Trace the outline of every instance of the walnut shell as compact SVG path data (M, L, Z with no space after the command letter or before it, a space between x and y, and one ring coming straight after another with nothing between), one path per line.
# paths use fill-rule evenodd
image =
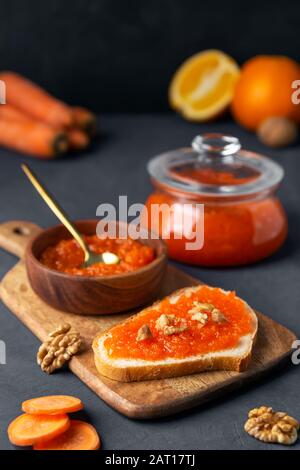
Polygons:
M271 117L264 120L260 125L258 129L257 134L260 140L267 146L276 148L283 147L287 146L291 144L297 139L298 135L298 128L297 124L293 121L287 118L283 117Z

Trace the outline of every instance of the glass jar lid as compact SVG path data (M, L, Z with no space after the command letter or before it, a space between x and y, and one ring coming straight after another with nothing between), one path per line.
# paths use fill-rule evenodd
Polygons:
M182 148L161 154L151 159L148 165L148 170L152 178L163 186L167 186L171 189L193 194L217 197L243 196L252 195L276 188L282 179L284 174L282 167L267 157L242 149L239 140L235 137L214 133L210 133L196 136L192 142L192 146L188 148Z

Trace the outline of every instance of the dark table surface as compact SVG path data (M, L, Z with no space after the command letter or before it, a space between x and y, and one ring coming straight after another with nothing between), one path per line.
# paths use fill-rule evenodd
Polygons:
M202 126L185 122L175 115L106 115L101 118L102 137L84 154L69 156L57 161L46 162L35 160L30 161L31 165L45 181L74 219L95 217L97 206L103 202L117 203L119 195L128 195L129 204L144 201L151 190L151 185L145 168L149 157L166 150L188 145L195 134L211 130L237 135L245 148L267 154L282 164L286 173L279 195L287 211L289 219L289 237L283 248L270 259L253 266L226 270L195 268L182 265L182 269L204 281L228 289L234 289L254 307L291 329L300 337L300 291L299 287L300 275L300 145L288 149L272 151L259 144L255 136L240 129L228 120ZM80 415L95 425L101 436L104 449L277 449L282 446L264 444L248 436L242 429L249 409L265 404L288 412L296 418L300 418L299 390L300 386L300 367L291 365L250 386L245 387L218 400L176 416L150 421L132 421L112 409L101 400L77 378L67 371L48 376L40 371L34 360L39 342L28 329L24 326L0 302L0 339L6 343L7 355L7 365L0 365L0 449L13 449L6 437L6 429L9 422L20 413L20 403L27 398L48 394L70 394L80 397L87 407ZM44 227L56 224L55 219L27 182L20 169L20 163L27 159L1 149L0 196L0 221L15 219L26 219L37 223ZM17 259L0 249L0 273L1 277L13 266ZM300 448L300 441L293 447Z

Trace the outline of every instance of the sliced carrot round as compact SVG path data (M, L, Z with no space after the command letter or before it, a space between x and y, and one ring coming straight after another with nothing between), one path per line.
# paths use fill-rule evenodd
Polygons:
M41 439L45 440L51 439L67 431L70 425L70 420L66 414L52 416L48 415L34 415L25 414L21 415L11 422L8 428L8 436L11 443L20 446L27 446L32 445Z
M101 442L97 432L93 426L85 422L76 420L71 420L70 426L68 430L62 434L48 441L42 440L38 442L34 445L34 450L96 450L100 448Z
M30 399L22 403L22 409L25 413L34 414L56 415L58 414L75 412L82 409L83 405L80 399L72 396L56 395L52 396L46 396Z

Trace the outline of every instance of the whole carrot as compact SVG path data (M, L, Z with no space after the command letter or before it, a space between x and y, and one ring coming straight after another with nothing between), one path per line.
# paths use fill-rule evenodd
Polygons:
M90 143L90 141L89 137L86 132L83 131L79 129L73 128L71 128L66 131L69 143L70 149L73 150L82 150L88 147Z
M88 147L90 143L90 139L87 133L80 129L73 127L63 131L66 135L69 142L69 146L71 150L82 150ZM0 106L0 118L18 120L22 120L22 121L30 119L30 118L18 109L11 105L7 104Z
M3 117L2 106L4 107L8 105L1 105L0 122L0 145L4 146L13 150L41 158L50 159L65 152L68 147L68 140L65 133L58 131L43 123L35 121L24 116L20 119L16 119L8 116Z
M73 107L72 109L74 126L79 128L86 132L86 133L90 135L94 135L96 132L97 123L97 119L94 113L93 113L87 109L82 107Z
M21 111L14 107L14 106L7 104L2 104L4 105L0 105L0 119L22 120L26 120L31 119Z
M56 128L64 128L72 125L73 121L73 117L71 108L59 100L53 97L39 86L27 79L13 72L8 71L0 73L0 80L4 81L6 88L6 102L14 106L35 119L42 121Z

